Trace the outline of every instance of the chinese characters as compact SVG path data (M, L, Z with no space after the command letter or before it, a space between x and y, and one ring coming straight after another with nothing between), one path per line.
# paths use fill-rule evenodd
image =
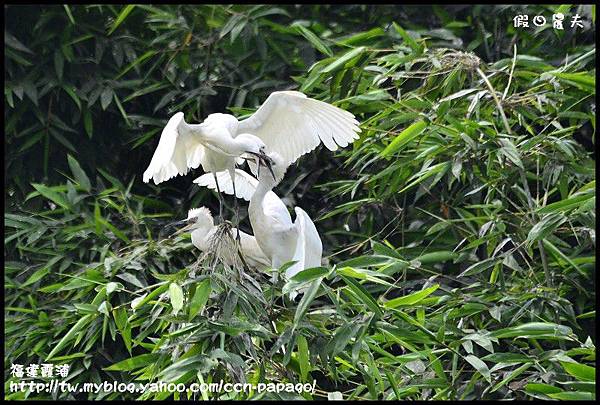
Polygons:
M514 16L513 21L513 26L516 28L529 28L530 24L529 15L523 14ZM565 19L565 15L562 13L556 13L552 15L552 28L559 30L564 30L564 26L563 23ZM584 24L582 18L578 13L570 17L570 28L584 28ZM532 26L539 27L543 27L548 23L546 17L540 15L536 15L531 20Z
M35 378L39 377L46 378L50 378L55 376L59 376L63 378L67 377L69 373L69 364L61 364L57 365L45 363L40 365L36 364L30 364L26 366L19 364L11 364L11 368L10 371L12 376L19 379L24 377Z

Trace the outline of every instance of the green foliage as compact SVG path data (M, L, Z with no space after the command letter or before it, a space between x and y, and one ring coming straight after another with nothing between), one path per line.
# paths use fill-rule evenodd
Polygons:
M126 382L317 382L315 395L206 393L192 398L247 399L335 398L354 399L595 399L595 160L595 60L594 27L579 31L543 29L516 31L511 25L516 6L435 6L431 8L346 6L136 6L7 7L6 16L22 16L29 25L7 19L5 88L8 202L5 217L5 370L13 363L70 363L70 383L111 381ZM353 112L361 123L361 138L340 152L316 151L291 168L277 194L292 198L314 216L331 264L303 271L288 282L273 283L267 275L229 269L198 253L185 234L172 237L166 221L181 218L185 209L216 202L208 192L191 188L192 175L157 187L139 181L168 115L182 109L193 121L230 106L238 116L252 111L272 90L293 87ZM53 394L62 399L186 399L186 394L149 393L141 394ZM576 13L591 21L587 7L568 6L523 6L526 14ZM287 293L302 283L307 289L300 300L290 301ZM25 399L25 393L10 393L5 385L7 399ZM52 398L52 394L32 394L28 398Z
M58 181L56 169L66 166L61 158L67 152L73 154L89 169L103 168L113 173L124 173L128 177L139 174L153 148L165 118L177 110L184 110L189 117L198 120L210 113L259 103L275 88L289 85L289 75L302 72L314 59L313 50L297 32L277 23L289 13L285 9L265 6L220 6L200 5L155 7L147 5L130 6L88 5L84 6L26 7L9 6L5 12L9 24L6 44L5 73L6 139L8 148L15 152L7 157L7 170L12 193L26 193L31 180ZM114 159L115 150L133 159ZM310 29L302 27L305 34Z

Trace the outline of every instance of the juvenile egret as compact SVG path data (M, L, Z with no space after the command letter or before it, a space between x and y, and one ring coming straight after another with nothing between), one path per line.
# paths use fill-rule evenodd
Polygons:
M280 91L272 93L253 115L241 121L232 115L219 113L209 115L203 123L194 125L185 123L183 113L178 112L169 121L163 131L158 145L150 163L143 176L143 182L149 182L152 178L156 185L179 174L184 175L192 168L197 168L200 164L205 172L229 171L231 178L235 179L234 171L235 165L243 163L241 156L245 154L255 155L257 165L260 159L265 159L264 152L277 152L281 157L286 167L301 156L313 150L322 142L329 150L336 150L339 146L344 147L358 138L358 122L351 113L327 103L309 98L301 92L293 91ZM222 211L222 202L220 198L220 211ZM219 185L215 177L217 189Z
M321 266L322 248L322 243L318 233L311 219L306 212L299 207L295 207L296 219L293 223L290 214L282 201L272 190L282 179L287 168L284 160L278 153L269 153L271 165L274 176L264 170L260 171L258 180L242 170L236 169L235 173L237 186L235 196L250 201L248 212L254 235L258 244L273 268L278 268L292 260L297 262L286 270L286 277L290 278L303 269ZM234 194L232 179L227 171L216 173L221 192L228 194ZM199 185L216 190L216 182L212 176L205 174L193 181Z
M189 210L187 220L190 223L179 231L180 232L191 230L191 237L193 245L203 252L214 252L219 242L218 228L215 224L212 216L208 208L204 207ZM255 239L256 238L240 230L240 251L244 259L250 268L258 270L263 270L270 267L270 262L260 248ZM234 266L236 256L234 252L230 252L231 254L223 256L227 265Z

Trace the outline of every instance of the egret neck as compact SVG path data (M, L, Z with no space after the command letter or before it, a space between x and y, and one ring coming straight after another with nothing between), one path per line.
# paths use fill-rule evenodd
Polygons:
M279 184L283 178L287 168L279 155L275 153L269 153L269 165L272 172L264 170L259 171L258 178L258 183L249 203L248 212L251 224L255 235L271 235L274 230L270 226L271 221L266 219L272 215L278 216L283 215L283 217L279 217L284 223L291 222L291 218L285 206L279 198L273 199L265 198L272 189ZM266 255L273 260L274 252L269 242L264 237L257 237L257 241ZM259 162L259 168L266 164L262 162ZM283 263L273 263L273 265L279 265Z

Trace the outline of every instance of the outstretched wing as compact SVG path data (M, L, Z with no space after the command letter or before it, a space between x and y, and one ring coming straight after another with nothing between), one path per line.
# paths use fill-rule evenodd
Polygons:
M186 175L190 168L197 168L200 164L204 156L205 151L204 147L192 134L189 127L184 120L184 113L178 112L170 119L162 132L160 140L149 165L143 175L143 181L147 183L152 179L156 185L178 175Z
M293 260L298 261L294 265L286 270L286 274L288 278L293 276L302 270L314 267L318 267L321 265L322 249L322 242L314 224L306 212L299 207L295 207L296 217L294 224L298 231L298 235L295 254Z
M229 171L220 171L222 172L211 173L207 173L195 179L193 182L199 185L216 191L217 187L214 176L216 175L220 192L230 195L234 195L232 180ZM258 184L258 180L253 177L249 174L239 169L235 169L236 177L235 183L236 193L236 197L249 201L254 193Z
M230 195L234 195L233 189L233 185L229 171L221 171L214 173L207 173L195 179L193 182L199 185L216 191L217 187L215 181L215 174L221 192ZM236 197L249 201L254 193L258 185L258 180L246 172L240 169L235 169L235 181ZM265 196L265 203L271 206L282 206L285 210L285 206L278 196L273 191L269 191Z
M309 152L316 148L322 142L329 150L335 150L339 147L344 147L358 138L359 129L358 122L351 113L327 103L309 98L301 92L292 91L273 92L252 116L240 122L237 129L237 134L244 133L249 133L257 136L263 140L269 150L279 153L288 165L296 161L300 156Z

